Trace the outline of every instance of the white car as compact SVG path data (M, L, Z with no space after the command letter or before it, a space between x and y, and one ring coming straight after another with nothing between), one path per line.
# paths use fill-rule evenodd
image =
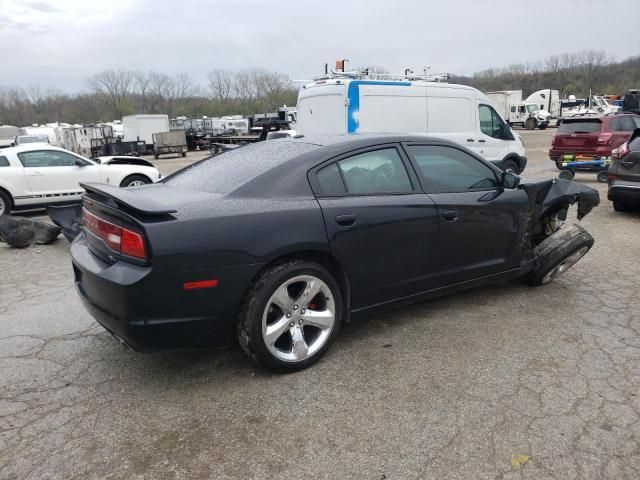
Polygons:
M0 150L0 215L15 210L38 208L48 204L60 203L79 200L84 191L78 183L98 182L125 187L137 186L158 181L161 177L159 171L144 159L132 158L130 164L122 163L127 161L126 157L114 157L91 160L64 149L41 144L34 144L8 148Z

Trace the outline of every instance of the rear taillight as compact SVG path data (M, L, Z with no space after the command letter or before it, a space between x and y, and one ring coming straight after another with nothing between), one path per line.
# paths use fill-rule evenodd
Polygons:
M629 153L628 144L629 143L624 143L619 147L613 150L612 151L612 158L617 159L621 159Z
M612 133L608 132L606 133L602 133L598 135L597 142L598 144L602 144L604 145L608 144L612 137Z
M90 232L103 240L112 250L125 255L140 259L147 259L145 244L143 237L138 233L123 227L118 226L91 213L83 208L83 223L85 228Z

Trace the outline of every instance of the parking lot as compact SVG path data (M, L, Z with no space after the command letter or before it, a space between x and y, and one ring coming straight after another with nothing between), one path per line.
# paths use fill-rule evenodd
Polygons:
M640 212L617 214L606 199L606 185L596 183L595 174L578 174L575 179L599 189L602 203L581 222L595 238L595 246L583 260L553 283L534 289L518 281L473 290L347 324L329 353L313 368L290 375L273 375L257 367L238 349L144 355L127 351L105 332L81 306L73 286L68 243L62 238L52 245L15 250L0 242L0 463L0 479L206 478L519 479L640 479ZM547 153L554 129L519 132L525 141L529 163L523 176L542 179L558 174ZM191 154L185 159L161 159L154 162L165 175L205 155Z

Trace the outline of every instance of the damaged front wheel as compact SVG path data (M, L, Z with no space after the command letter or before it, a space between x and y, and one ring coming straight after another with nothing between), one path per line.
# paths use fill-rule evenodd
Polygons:
M534 251L536 259L536 266L526 277L528 283L535 286L547 284L558 276L566 271L583 257L593 245L594 239L585 229L578 225L571 225L563 228L547 238L536 247Z

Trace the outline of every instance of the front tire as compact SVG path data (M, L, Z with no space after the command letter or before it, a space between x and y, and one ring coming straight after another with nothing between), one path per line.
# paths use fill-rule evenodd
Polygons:
M253 360L266 369L282 373L297 371L309 367L323 356L338 333L342 319L343 301L340 287L329 271L321 265L303 260L295 260L270 267L262 273L250 288L240 309L237 327L238 340L244 350Z
M502 170L505 172L509 172L517 175L519 172L519 168L517 164L514 160L506 160L503 164Z
M530 118L525 121L525 128L528 130L534 130L536 127L537 123L535 119Z
M143 175L135 174L127 176L121 183L119 187L134 187L152 183L150 179Z
M535 286L545 285L570 268L582 258L589 250L593 245L594 239L585 229L578 225L571 225L565 227L548 237L537 246L534 251L536 259L536 266L533 271L528 274L526 279L530 285Z
M0 216L4 215L8 215L12 209L12 201L10 197L4 192L0 190Z

